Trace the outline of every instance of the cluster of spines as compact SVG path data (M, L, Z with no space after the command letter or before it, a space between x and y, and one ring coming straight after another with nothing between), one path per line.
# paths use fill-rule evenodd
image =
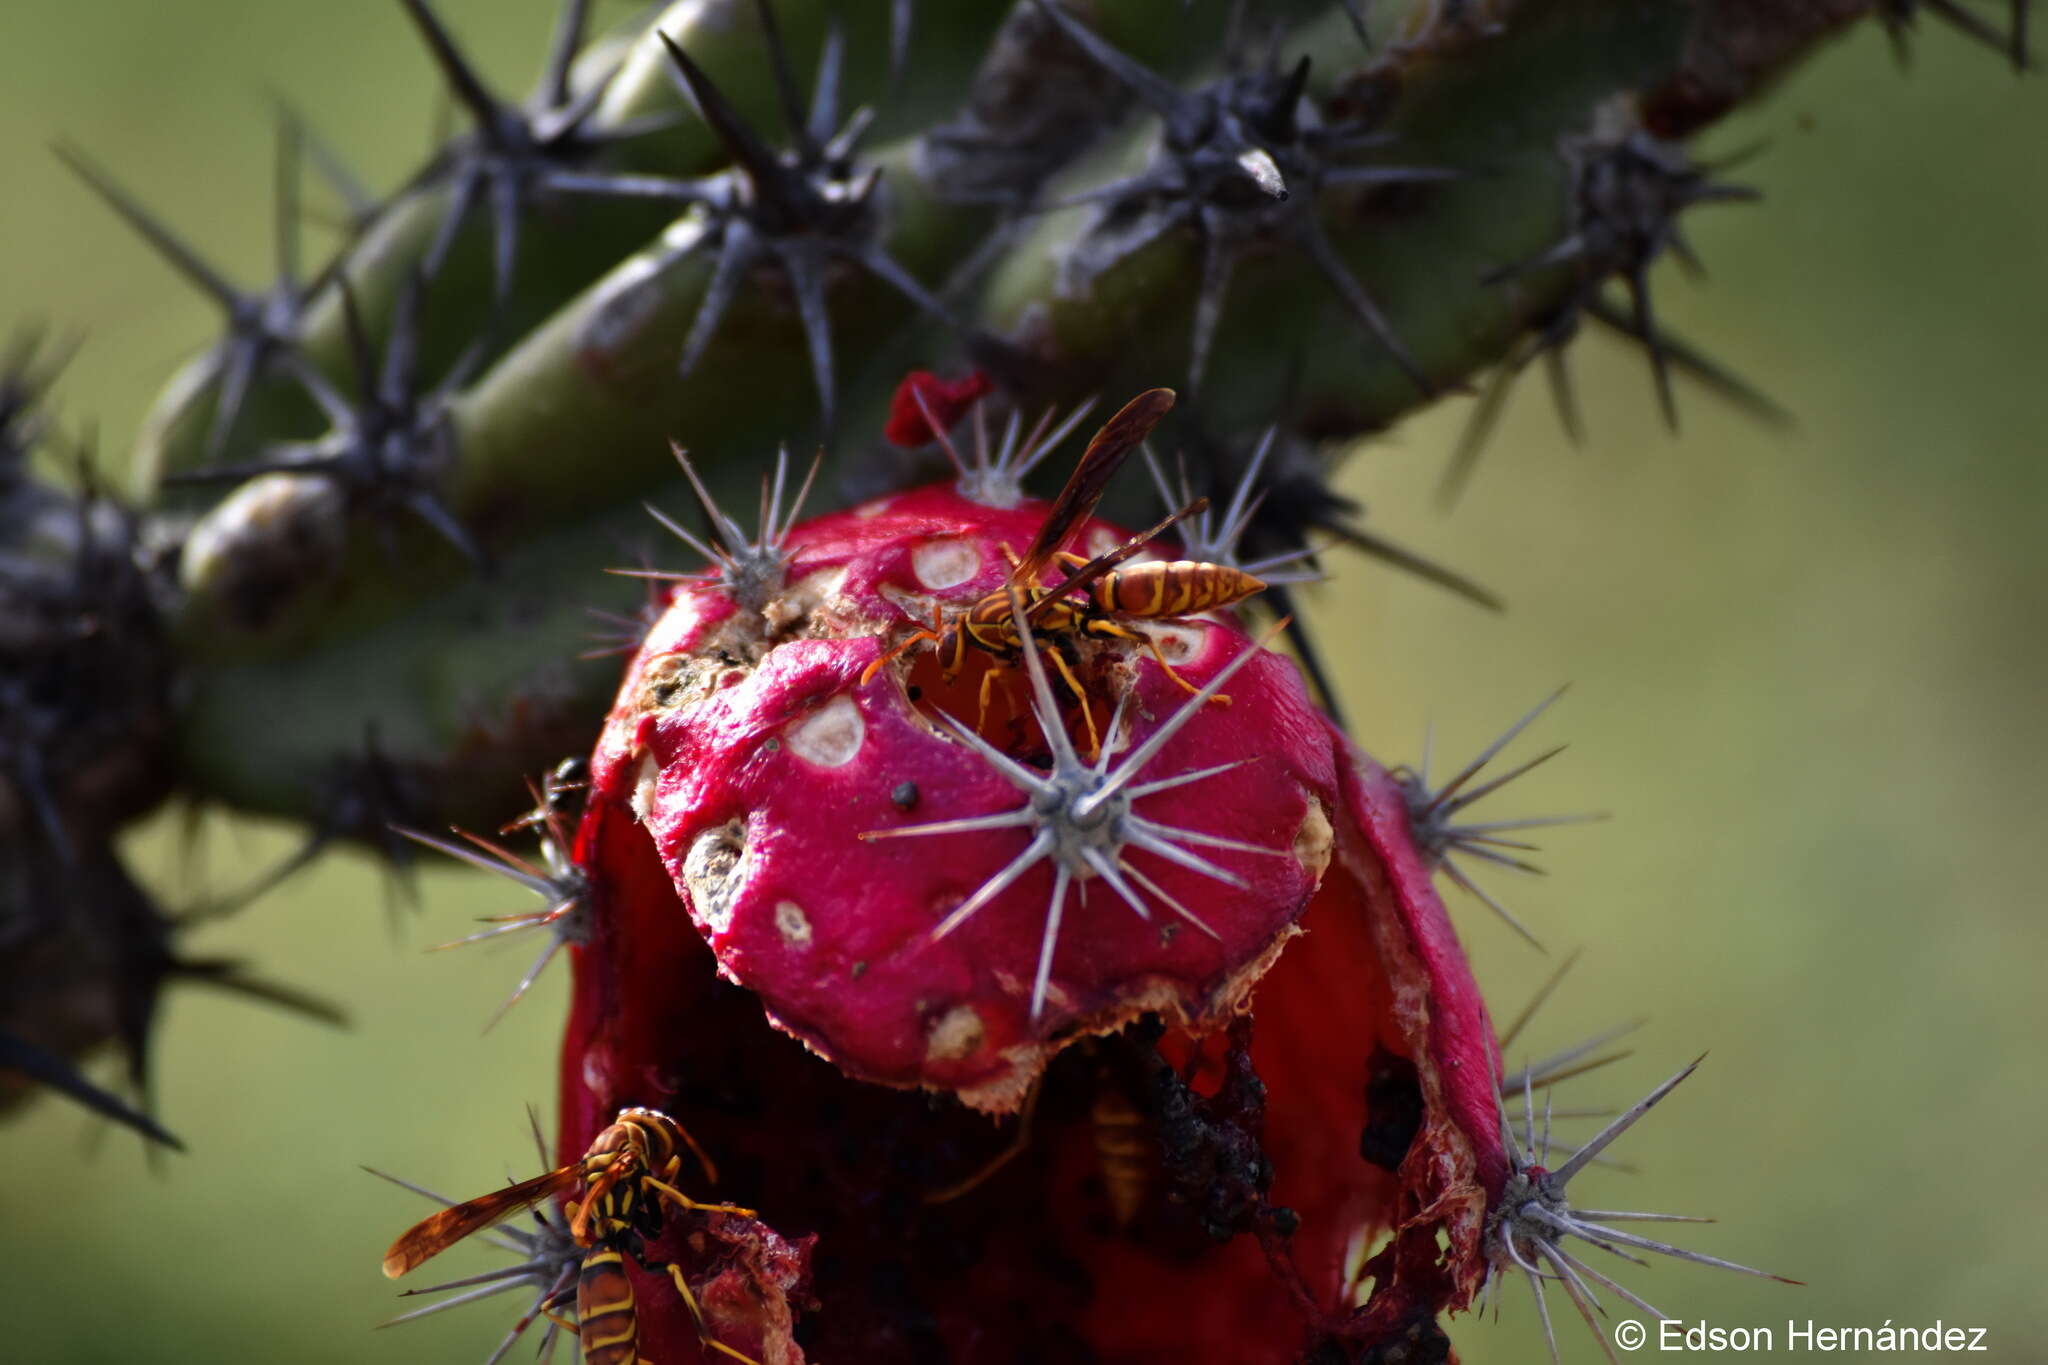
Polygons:
M710 541L700 538L659 508L647 503L646 510L664 529L703 557L715 583L745 612L758 619L784 588L791 559L790 535L801 515L822 463L822 452L811 464L784 511L789 479L788 447L779 447L772 477L763 477L757 533L749 536L739 522L719 506L685 451L679 444L672 450L709 523ZM622 575L659 581L688 582L704 578L705 570L681 573L655 569L614 570Z
M253 976L236 960L192 956L178 939L201 915L167 915L123 867L107 826L149 803L165 764L158 748L172 678L167 646L155 608L162 589L157 551L142 518L103 487L89 439L75 444L60 436L48 411L49 391L74 350L27 329L12 339L0 364L0 522L8 552L0 555L0 598L11 626L0 673L0 785L12 799L11 827L0 831L0 915L10 940L32 943L45 934L64 971L30 951L6 958L10 971L42 978L0 982L0 993L18 1003L48 991L88 993L92 1015L108 1017L132 1100L93 1082L78 1063L39 1040L33 1018L0 1022L0 1064L163 1147L181 1146L154 1116L150 1060L152 1026L163 990L179 981L205 985L333 1023L341 1013L325 1001ZM51 449L74 468L76 490L61 491L30 478L29 460ZM95 765L121 776L79 785L76 771Z
M1692 1223L1712 1221L1691 1216L1639 1211L1576 1208L1567 1187L1615 1141L1694 1072L1704 1057L1680 1070L1612 1120L1554 1168L1550 1168L1552 1113L1547 1094L1539 1128L1532 1083L1500 1094L1501 1135L1511 1162L1505 1189L1489 1215L1485 1231L1489 1278L1480 1310L1483 1314L1500 1279L1519 1272L1531 1289L1553 1363L1560 1359L1545 1289L1546 1282L1561 1290L1613 1365L1619 1363L1598 1320L1608 1314L1595 1289L1595 1284L1659 1321L1669 1320L1668 1315L1568 1248L1570 1238L1642 1267L1648 1264L1638 1253L1647 1253L1790 1284L1800 1283L1773 1273L1672 1245L1612 1226L1617 1223ZM1510 1115L1510 1103L1519 1097L1524 1121L1519 1134Z
M590 924L588 872L576 859L568 802L571 794L581 789L578 760L568 760L537 784L528 784L534 807L499 831L503 835L532 830L537 839L538 865L494 839L457 829L453 840L396 825L393 831L412 842L517 884L543 902L539 910L487 918L489 927L438 946L442 949L489 941L514 933L540 933L546 938L543 948L486 1026L486 1031L523 997L562 948L587 941Z
M514 1257L513 1264L434 1285L405 1290L400 1297L449 1296L396 1316L380 1326L395 1326L509 1292L532 1289L535 1295L483 1364L498 1365L539 1318L547 1321L536 1351L543 1361L551 1359L560 1332L574 1323L561 1315L575 1303L577 1280L585 1253L572 1234L566 1219L538 1206L525 1215L532 1227L501 1226L484 1235L489 1245ZM371 1174L448 1208L459 1202L406 1180L366 1166ZM541 1167L553 1165L536 1114L528 1112Z
M1695 163L1684 148L1638 127L1632 106L1617 101L1599 111L1592 129L1563 143L1559 154L1567 170L1566 232L1534 256L1491 268L1483 281L1500 287L1541 272L1566 271L1573 282L1561 298L1535 317L1489 376L1443 475L1441 494L1452 501L1469 480L1514 379L1538 357L1544 359L1559 417L1572 440L1579 440L1582 426L1564 355L1586 317L1643 349L1648 359L1661 412L1673 431L1679 425L1672 371L1682 370L1759 420L1782 425L1788 416L1767 396L1689 344L1662 329L1656 317L1650 279L1652 266L1669 251L1697 275L1704 271L1682 228L1681 214L1698 204L1754 202L1757 190L1714 178L1739 156L1712 168ZM1606 297L1606 282L1617 277L1625 284L1629 301L1625 309Z
M1543 948L1535 934L1499 900L1476 883L1458 859L1471 859L1534 875L1542 871L1525 856L1538 850L1525 837L1530 830L1601 820L1602 813L1579 813L1478 821L1462 818L1469 808L1562 753L1565 745L1555 746L1495 776L1479 780L1481 773L1504 749L1564 693L1562 687L1526 713L1441 785L1431 783L1431 745L1426 741L1419 764L1394 770L1394 776L1407 802L1412 838L1429 865L1485 905L1534 947Z
M1132 176L1064 198L1050 206L1092 205L1098 216L1088 233L1115 241L1110 253L1121 256L1125 241L1147 241L1183 229L1197 236L1202 257L1186 386L1191 396L1199 390L1237 264L1247 253L1285 243L1299 246L1375 342L1385 349L1425 398L1437 388L1329 240L1318 213L1323 190L1457 179L1456 169L1347 163L1342 156L1386 142L1385 133L1371 126L1322 125L1306 117L1309 58L1285 65L1276 44L1261 67L1244 66L1236 43L1226 43L1224 75L1188 91L1118 49L1050 0L1033 0L1070 38L1155 113L1161 122L1160 142L1149 166ZM1089 250L1085 235L1077 259Z
M1052 864L1053 876L1031 995L1030 1016L1035 1022L1043 1012L1069 889L1097 876L1141 919L1151 919L1150 895L1198 930L1215 937L1215 930L1128 859L1129 851L1142 851L1230 886L1242 888L1244 879L1184 845L1277 856L1286 852L1208 833L1165 825L1136 813L1132 804L1141 798L1219 776L1249 760L1235 761L1143 781L1135 780L1152 759L1261 649L1249 643L1142 740L1121 753L1118 749L1130 693L1120 695L1096 755L1084 759L1068 733L1022 606L1013 599L1012 618L1031 685L1033 712L1052 756L1050 770L1042 772L1011 757L964 724L941 712L939 720L1025 796L1024 804L1010 811L868 832L863 838L927 837L1015 829L1028 833L1024 848L949 913L931 932L934 943L954 933L1040 862Z

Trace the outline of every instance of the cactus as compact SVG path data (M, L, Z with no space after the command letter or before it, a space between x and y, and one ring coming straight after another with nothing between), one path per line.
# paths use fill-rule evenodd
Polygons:
M420 847L504 875L543 902L471 938L530 930L543 943L512 1002L560 955L572 969L556 1138L511 1265L412 1315L519 1289L547 1344L575 1322L587 1360L632 1359L575 1284L618 1271L644 1359L1448 1360L1441 1320L1522 1277L1558 1359L1548 1287L1594 1329L1601 1291L1662 1316L1566 1242L1766 1273L1613 1226L1671 1215L1584 1211L1566 1186L1693 1070L1683 1070L1551 1168L1551 1088L1600 1063L1598 1039L1514 1074L1434 882L1438 873L1537 943L1471 864L1529 870L1527 831L1597 816L1468 817L1467 808L1556 753L1487 771L1541 705L1445 782L1362 752L1296 592L1352 551L1489 609L1495 592L1384 533L1331 483L1343 449L1447 394L1477 395L1442 492L1466 487L1513 379L1542 359L1569 429L1580 427L1563 355L1587 320L1641 348L1668 423L1685 380L1781 422L1769 397L1662 326L1649 283L1695 208L1756 198L1686 143L1850 24L1940 21L2027 66L2029 4L1890 3L1039 0L968 5L676 0L594 36L587 0L565 0L530 100L493 89L428 0L400 0L467 125L400 189L373 199L293 113L279 118L276 281L250 290L146 206L113 154L59 144L80 180L221 309L220 340L168 383L135 442L136 505L106 495L82 452L69 487L29 466L74 451L47 413L63 350L25 331L0 363L0 893L0 1104L44 1086L169 1147L149 1086L150 1020L167 985L208 984L332 1023L333 1005L179 946L198 918L290 899L289 875L340 839L366 843L401 870ZM169 916L124 866L121 832L175 796L297 822L304 848L201 916ZM705 1160L618 1174L616 1133L644 1106L668 1112ZM348 238L316 272L301 269L300 200L309 161L349 204ZM128 1059L128 1098L88 1080L79 1059L112 1042ZM1128 396L1051 504L1096 399ZM1149 487L1109 478L1157 424ZM757 529L728 510L760 487ZM591 649L594 606L619 634ZM608 1179L645 1197L615 1213Z

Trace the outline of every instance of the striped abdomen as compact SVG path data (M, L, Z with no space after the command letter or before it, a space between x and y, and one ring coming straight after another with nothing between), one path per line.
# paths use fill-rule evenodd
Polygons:
M578 1331L585 1365L637 1365L637 1318L634 1295L621 1252L611 1247L593 1248L582 1261L577 1291Z
M1105 1075L1099 1080L1090 1118L1099 1171L1115 1224L1120 1229L1128 1229L1144 1206L1152 1182L1154 1144L1147 1120L1112 1079Z
M1109 573L1093 585L1091 593L1095 609L1103 614L1152 619L1192 615L1229 606L1264 590L1264 581L1235 567L1199 561L1175 561L1139 564Z

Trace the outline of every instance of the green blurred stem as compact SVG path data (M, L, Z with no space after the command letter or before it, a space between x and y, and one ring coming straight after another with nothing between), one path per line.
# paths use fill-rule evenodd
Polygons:
M612 255L504 351L454 404L460 454L443 487L454 511L497 561L486 578L417 526L401 526L397 559L354 524L338 564L317 559L252 623L245 595L227 590L251 545L291 538L250 511L257 494L246 489L202 523L217 551L188 555L179 641L190 673L180 746L192 787L233 804L316 818L314 773L360 748L365 729L423 775L429 823L512 797L511 773L537 770L588 741L617 678L615 663L575 663L590 628L584 607L635 603L639 590L599 574L648 544L662 567L695 568L681 546L665 545L636 503L650 494L688 517L666 445L685 443L729 506L751 507L751 486L781 441L806 450L817 410L797 316L773 270L750 279L692 378L676 376L684 336L702 299L711 261L702 251L668 261L706 226L687 214L637 253ZM1357 42L1333 5L1285 49L1317 54L1325 93L1363 98L1394 91L1388 162L1459 167L1462 181L1371 194L1328 191L1318 207L1326 234L1440 389L1490 365L1576 282L1568 269L1485 286L1485 271L1539 253L1564 231L1568 201L1559 138L1586 130L1596 108L1630 92L1665 88L1683 73L1698 7L1679 0L1549 0L1512 7L1501 30L1388 47L1364 72L1336 80ZM1096 274L1086 292L1063 292L1059 272L1088 216L1085 211L1050 214L1030 225L965 312L1010 337L1046 365L1051 399L1127 392L1184 376L1198 247L1188 234L1164 235ZM1214 431L1263 427L1288 400L1299 424L1324 436L1379 430L1424 401L1413 382L1343 312L1301 251L1284 246L1245 259L1231 292L1197 416ZM902 370L954 349L922 321L923 349L900 347L913 310L892 290L851 268L831 284L832 322L849 451L856 454ZM936 286L985 239L992 217L942 201L913 174L908 143L884 149L887 246L913 275ZM351 255L351 274L391 282L433 218L422 193L408 236L393 218ZM707 26L692 39L717 78L761 68L752 36ZM1147 118L1062 182L1083 189L1142 159L1154 134ZM664 97L666 75L629 61L605 115L624 120ZM1182 12L1178 0L1105 6L1135 47L1169 45L1171 33L1143 16ZM1415 31L1430 4L1380 5L1384 37ZM708 25L702 5L676 5L668 22ZM829 473L811 511L831 503Z
M576 196L545 201L524 214L514 288L502 305L495 304L491 262L495 233L486 205L475 206L426 295L421 346L422 373L437 375L480 340L492 356L524 337L660 229L671 210L658 204ZM780 115L753 4L719 0L676 0L630 44L589 126L597 136L650 124L650 131L609 147L591 169L691 176L712 173L724 164L719 143L675 89L657 28L685 46L756 126L779 130ZM399 191L337 262L374 339L383 337L400 290L419 267L446 215L450 194L430 170ZM165 475L205 467L217 388L202 358L173 380L145 420L133 459L141 487L157 489ZM886 4L840 7L821 0L777 0L778 21L800 79L813 70L829 19L846 8L851 98L882 95L887 43ZM222 459L229 463L257 458L271 442L315 436L322 425L318 411L287 375L273 374L255 385ZM921 69L950 75L953 99L995 19L967 4L944 10L917 50ZM338 289L323 287L308 302L300 337L309 358L346 392L354 388ZM927 108L938 106L942 81L917 81ZM577 79L597 79L605 64L587 59L576 66ZM173 492L174 501L192 503L190 493Z

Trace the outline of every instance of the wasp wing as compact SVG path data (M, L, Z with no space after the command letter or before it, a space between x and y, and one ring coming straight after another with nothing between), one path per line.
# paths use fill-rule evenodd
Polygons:
M1109 483L1127 455L1143 441L1175 403L1175 391L1158 387L1138 395L1102 425L1093 437L1029 548L1013 568L1010 582L1026 588L1034 586L1040 574L1074 532L1093 513Z
M422 1220L394 1242L383 1260L383 1273L390 1278L399 1277L454 1244L522 1210L573 1187L584 1172L582 1163L564 1167L439 1211Z

